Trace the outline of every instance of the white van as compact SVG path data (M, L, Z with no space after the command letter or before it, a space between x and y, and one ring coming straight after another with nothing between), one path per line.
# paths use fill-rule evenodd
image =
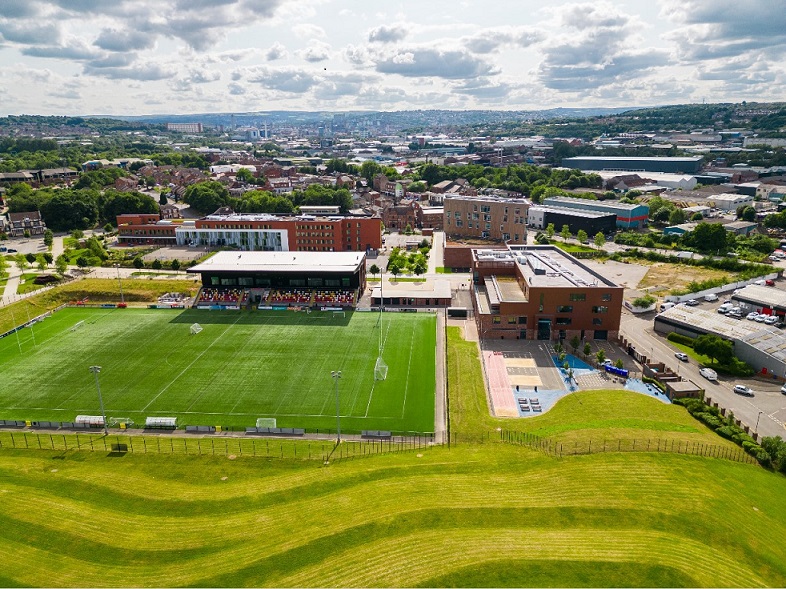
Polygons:
M667 302L662 304L661 304L658 311L662 312L675 306L675 303Z

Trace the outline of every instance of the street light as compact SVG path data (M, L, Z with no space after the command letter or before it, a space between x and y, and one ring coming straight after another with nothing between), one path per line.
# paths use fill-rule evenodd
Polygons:
M340 443L341 439L340 422L340 407L339 402L338 383L341 376L341 371L331 371L331 375L334 380L334 385L336 405L337 431L337 443Z
M756 425L754 429L755 433L759 434L758 433L758 426L760 417L763 412L764 411L760 410L757 417Z
M100 407L104 426L104 431L105 435L108 435L107 421L99 383L98 374L101 370L101 367L95 365L89 367L89 370L94 373Z
M117 276L119 284L119 287L121 299L121 304L124 304L124 297L123 293L122 286L121 278L119 270L120 265L116 262L114 265L117 271Z

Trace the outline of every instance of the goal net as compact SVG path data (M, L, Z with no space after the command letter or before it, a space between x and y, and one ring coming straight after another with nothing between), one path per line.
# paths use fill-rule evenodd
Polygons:
M197 323L195 323L191 325L190 330L190 334L193 335L200 333L203 329L201 325Z
M385 380L387 376L388 372L388 367L380 355L376 361L374 372L374 379L380 381Z

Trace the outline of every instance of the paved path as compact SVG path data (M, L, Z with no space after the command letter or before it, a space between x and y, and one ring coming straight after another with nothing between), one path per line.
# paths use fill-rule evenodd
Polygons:
M17 273L9 277L4 290L2 298L2 304L4 305L17 300L16 292L20 281L20 274Z

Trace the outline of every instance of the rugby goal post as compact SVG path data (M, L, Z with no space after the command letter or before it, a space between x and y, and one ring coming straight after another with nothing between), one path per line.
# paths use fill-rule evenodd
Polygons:
M379 381L385 381L388 373L388 367L380 355L376 361L374 371L374 380Z
M80 328L84 325L84 320L80 320L69 329L73 332L74 331L75 331Z
M203 329L201 325L197 323L195 323L190 326L190 333L191 335L195 335L201 332Z

